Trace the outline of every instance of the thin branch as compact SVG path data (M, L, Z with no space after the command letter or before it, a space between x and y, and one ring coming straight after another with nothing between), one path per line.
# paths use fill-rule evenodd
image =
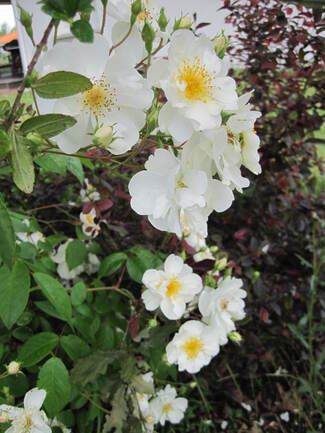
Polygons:
M33 57L27 69L27 76L32 73L37 62L45 45L46 45L48 38L55 24L55 20L53 18L49 24L45 31L41 40L37 46ZM10 112L8 116L4 121L4 125L8 130L11 125L13 121L15 112L16 112L20 103L23 94L25 89L25 81L23 80L18 89L16 97L14 103Z
M110 48L109 53L110 55L114 49L115 49L125 42L126 39L130 36L133 26L134 25L130 25L129 29L125 36L117 43Z
M101 26L100 33L101 34L103 35L105 27L106 21L106 20L107 3L108 3L107 1L104 5L103 3L103 13L102 22Z

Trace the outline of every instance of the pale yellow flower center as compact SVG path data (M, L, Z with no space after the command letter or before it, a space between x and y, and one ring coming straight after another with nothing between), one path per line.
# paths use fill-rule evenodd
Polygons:
M251 132L254 134L256 134L256 130L253 128L252 127Z
M172 409L172 405L171 403L167 403L163 405L162 412L166 414L170 412Z
M89 225L93 225L94 223L94 219L90 214L86 214L86 215L85 217L88 224Z
M33 423L32 424L32 419L28 416L26 416L26 424L25 422L23 433L29 433L30 429L31 428Z
M175 278L172 278L167 286L166 295L166 297L175 299L177 296L181 288L181 284L179 280Z
M95 116L104 116L106 112L111 110L115 103L115 93L110 87L108 83L102 78L94 81L93 87L89 90L83 93L82 97L82 101L83 109L91 111Z
M221 308L222 310L226 310L228 306L228 302L229 304L228 300L223 299L220 304L221 304Z
M188 101L195 102L199 101L205 103L213 99L213 80L215 77L215 73L209 73L204 65L202 65L200 59L196 57L194 61L190 63L186 60L179 66L177 80L180 86L184 86L184 93L185 97Z
M191 337L184 343L183 348L187 355L188 359L193 359L197 357L200 352L202 352L204 347L202 342L200 338L195 337Z

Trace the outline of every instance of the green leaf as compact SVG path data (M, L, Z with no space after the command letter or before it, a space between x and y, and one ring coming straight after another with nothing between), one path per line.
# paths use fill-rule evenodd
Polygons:
M127 255L125 253L119 252L118 253L114 253L108 256L101 262L99 270L99 276L100 278L109 276L116 272L116 271L120 269L123 264L127 259Z
M9 267L11 267L13 263L16 247L15 239L15 235L12 223L7 209L0 195L0 256L5 264Z
M109 364L115 361L118 357L119 352L109 352L97 351L86 357L78 360L71 372L71 379L73 384L77 384L83 386L95 382L98 377L102 375L105 375Z
M77 359L82 358L90 354L91 350L87 343L77 336L73 335L67 335L69 336L64 336L60 338L60 343L63 349L71 359L72 361L76 361Z
M53 114L46 114L33 117L28 119L21 124L20 131L25 135L32 132L37 133L44 138L50 138L55 136L70 128L76 124L75 118L69 115L57 114L51 113Z
M49 332L42 332L35 335L28 339L21 349L18 356L18 361L23 363L23 367L30 367L36 364L48 355L50 354L53 349L58 345L59 339L57 335L53 333Z
M49 154L45 154L35 159L35 163L41 167L41 168L47 172L52 172L61 175L65 175L66 173L66 163L65 156L61 155Z
M71 294L71 299L72 305L76 307L81 305L85 300L87 295L86 284L85 286L84 282L80 281L72 287Z
M59 314L61 316L71 325L72 311L71 302L66 290L58 281L49 275L44 273L35 273L33 275L35 280L40 287L42 292Z
M35 180L35 176L34 169L33 160L27 145L28 142L21 136L15 133L11 133L11 164L13 172L13 179L17 187L22 191L28 194L32 192Z
M44 389L47 393L44 403L45 408L49 416L52 418L59 413L70 400L71 387L68 372L63 362L58 358L52 358L45 363L40 370L37 383L37 387L40 389Z
M113 399L111 403L112 405L112 409L110 415L106 416L106 421L103 427L103 433L106 433L114 431L116 433L122 433L125 422L126 422L129 411L126 401L125 395L126 391L126 386L122 386L117 389L114 395Z
M11 271L4 265L0 270L0 282L1 280L0 289L0 315L3 322L8 329L11 329L23 312L28 302L29 297L30 281L29 271L22 261L16 261Z
M10 104L8 100L6 99L2 99L4 100L0 100L0 118L6 117L9 113L10 109Z
M76 21L71 24L70 29L72 34L79 40L84 43L92 43L94 39L94 33L92 28L89 22L81 19Z
M148 269L158 268L162 263L160 259L146 248L141 246L136 246L129 251L133 254L128 257L127 263L127 269L130 277L136 282L141 283L144 272Z
M18 8L20 9L20 21L21 23L24 27L33 44L34 45L35 45L33 37L32 20L32 15L30 14L18 4Z
M10 140L8 134L2 129L0 129L0 158L3 158L9 152L10 148Z
M92 85L91 81L86 77L82 75L72 72L59 71L57 72L52 72L39 79L36 83L33 84L33 87L38 95L43 98L50 99L55 99L63 97L71 96L91 89Z
M66 255L66 261L69 269L71 270L85 262L88 256L88 252L86 247L84 243L77 239L70 242L69 243L67 247L65 257Z
M82 186L84 182L84 172L81 160L79 158L73 157L65 157L66 159L66 164L68 171L72 173L79 181Z

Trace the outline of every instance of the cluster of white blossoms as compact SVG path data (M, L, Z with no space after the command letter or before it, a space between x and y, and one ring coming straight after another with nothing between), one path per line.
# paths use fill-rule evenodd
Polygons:
M145 425L144 426L146 432L151 432L154 430L154 426L159 423L160 425L164 426L167 421L173 424L178 424L183 418L188 405L187 398L177 397L177 393L175 388L169 385L155 392L154 387L153 372L149 372L142 375L141 380L151 386L150 393L136 393L137 404Z
M174 146L167 149L159 149L145 162L145 170L134 175L129 185L131 197L131 206L139 215L147 215L152 225L158 229L174 233L179 237L188 237L192 246L199 250L207 235L207 220L212 211L223 212L230 207L234 198L233 189L240 191L249 185L249 180L241 175L241 165L257 175L261 170L259 162L259 139L254 129L254 123L261 113L252 110L249 101L251 93L238 97L235 80L228 76L229 60L218 58L212 41L205 36L196 37L190 30L178 30L172 36L168 52L168 59L159 59L152 64L148 72L148 80L151 86L161 89L168 101L159 110L159 130L172 137Z
M73 280L85 271L89 275L93 274L97 272L99 268L100 262L96 254L89 252L87 262L76 267L70 270L67 263L66 258L66 252L68 245L73 239L70 238L65 242L61 244L51 256L52 261L57 264L57 272L61 279L65 281Z
M244 308L245 304L243 300L246 296L246 292L241 289L243 280L232 277L220 278L216 288L203 285L200 277L194 273L191 267L185 264L181 258L171 254L166 259L163 270L150 269L145 272L142 281L146 288L142 295L146 309L152 311L160 308L161 312L170 320L177 320L182 318L186 311L186 304L191 303L189 310L193 311L193 304L197 306L202 317L201 320L189 320L182 324L170 343L166 347L167 359L170 364L177 364L179 371L187 371L191 373L196 373L204 366L208 365L213 357L219 353L220 347L228 342L228 336L236 330L235 321L242 320L245 316Z
M208 233L207 228L208 217L213 211L224 212L230 207L234 199L233 190L241 192L250 182L242 173L242 166L255 174L259 174L261 170L258 151L260 141L254 129L254 123L261 113L252 110L249 101L251 92L239 97L235 80L228 75L229 59L220 54L220 47L204 35L197 36L184 26L174 24L172 29L163 9L159 9L153 0L144 0L133 10L136 3L130 0L110 0L106 12L117 21L110 30L111 46L103 35L96 34L93 43L85 44L76 40L58 41L54 47L42 55L37 68L40 77L55 71L68 71L82 74L91 80L93 87L79 94L58 99L37 99L41 113L56 112L74 116L78 123L56 136L55 141L64 152L71 153L94 145L102 148L114 155L124 154L138 144L140 136L146 140L146 114L158 113L158 128L153 132L161 134L169 141L170 147L157 149L146 161L144 170L135 174L129 184L131 206L135 212L148 217L152 225L159 230L175 233L179 238L188 238L191 245L199 252ZM81 216L84 231L96 237L100 227L93 222L93 215ZM168 45L167 58L155 59L154 52ZM148 55L145 31L149 28L151 51ZM91 186L87 186L83 198L87 200ZM144 72L138 72L139 65L147 64ZM67 57L66 52L74 53Z

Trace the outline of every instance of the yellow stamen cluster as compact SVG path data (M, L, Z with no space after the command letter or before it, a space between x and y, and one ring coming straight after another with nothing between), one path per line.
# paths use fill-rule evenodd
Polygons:
M94 218L90 215L92 214L86 214L85 216L86 220L89 225L93 225L94 223Z
M26 416L26 424L25 422L23 433L29 433L33 423L32 424L32 419L28 416Z
M164 404L162 408L162 412L166 414L170 412L172 409L172 405L171 403L167 403L165 404Z
M145 24L145 22L151 22L153 18L151 12L149 8L150 1L149 0L145 0L142 5L142 9L140 13L138 14L137 19L139 24Z
M199 338L195 337L191 337L184 343L183 348L187 355L188 359L193 359L197 357L200 352L202 352L204 347L202 342Z
M109 85L104 78L97 79L99 80L94 80L93 87L89 90L83 93L82 105L84 110L88 110L92 112L96 117L100 117L105 116L106 112L110 111L115 104L116 97L116 93Z
M205 103L213 99L213 80L215 77L215 73L209 73L204 65L202 65L200 60L197 56L192 63L191 63L186 60L179 66L177 80L178 84L181 88L184 87L184 91L185 98L189 101L194 102L199 101Z
M176 298L181 288L181 285L180 281L175 278L172 278L167 286L166 295L166 297L174 299Z

